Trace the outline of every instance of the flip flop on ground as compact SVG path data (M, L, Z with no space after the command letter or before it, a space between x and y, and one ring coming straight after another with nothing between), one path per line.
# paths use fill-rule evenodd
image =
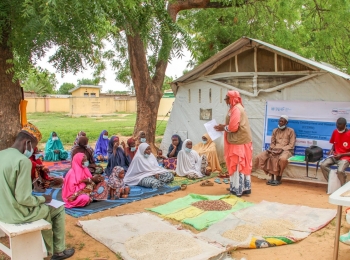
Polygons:
M270 185L273 186L277 186L281 184L283 182L275 180L273 182L272 181Z
M219 184L221 184L221 180L218 178L217 178L213 181Z

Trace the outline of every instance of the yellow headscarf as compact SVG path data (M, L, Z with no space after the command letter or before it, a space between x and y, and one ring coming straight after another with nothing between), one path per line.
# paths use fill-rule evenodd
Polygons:
M200 156L204 154L207 156L208 165L207 169L211 170L213 172L222 172L222 171L217 154L216 148L216 144L215 144L207 133L202 136L207 138L207 143L205 144L201 142L195 145L193 148Z

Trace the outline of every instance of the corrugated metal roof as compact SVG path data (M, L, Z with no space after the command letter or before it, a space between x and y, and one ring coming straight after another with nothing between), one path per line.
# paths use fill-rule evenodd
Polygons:
M174 89L174 84L178 82L182 82L191 81L201 76L203 72L218 61L245 46L250 44L252 42L262 45L285 57L287 57L305 64L309 64L310 67L315 67L323 71L326 71L349 80L350 80L350 75L347 74L329 66L320 63L303 57L293 52L259 40L251 38L246 37L242 37L216 54L181 77L172 82L173 91L176 93L176 89Z

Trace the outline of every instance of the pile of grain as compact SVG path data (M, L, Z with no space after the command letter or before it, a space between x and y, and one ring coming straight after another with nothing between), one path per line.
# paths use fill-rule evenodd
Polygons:
M226 231L222 236L235 241L241 242L246 240L251 233L255 237L260 236L258 237L277 236L287 236L291 235L290 229L292 229L296 226L293 223L287 220L275 219L270 219L265 221L264 221L259 225L244 225L238 226L234 229Z
M199 255L202 251L201 247L195 240L195 239L185 235L173 232L153 232L131 238L125 242L125 246L128 253L131 257L137 260L176 260L185 259Z
M232 209L232 205L229 204L221 200L203 200L205 201L200 201L193 203L192 202L192 206L196 207L205 211L224 211Z

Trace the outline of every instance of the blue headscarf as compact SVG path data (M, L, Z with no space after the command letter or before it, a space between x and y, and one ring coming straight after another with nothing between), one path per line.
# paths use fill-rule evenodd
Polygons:
M109 140L108 139L104 139L103 136L108 131L104 130L100 133L99 139L97 140L94 153L96 156L99 155L107 156L107 152L108 144Z
M171 139L175 137L178 138L179 143L178 144L176 150L176 151L173 157L177 157L177 156L179 152L182 148L182 141L180 136L176 134L174 134L171 138ZM174 147L172 144L173 143L171 143L168 150L167 157L171 157L169 156L172 151Z

